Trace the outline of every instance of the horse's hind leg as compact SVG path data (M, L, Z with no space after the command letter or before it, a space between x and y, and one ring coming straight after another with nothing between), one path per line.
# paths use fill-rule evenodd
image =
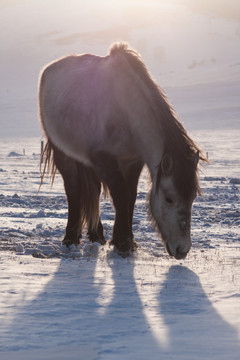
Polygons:
M93 229L91 223L88 228L88 232L87 234L89 238L89 240L93 242L97 242L103 245L106 244L106 239L105 241L103 230L103 226L100 219L98 225L96 229Z
M103 233L103 227L100 219L99 208L99 200L101 189L101 183L97 178L93 171L93 170L78 162L68 157L56 148L54 148L54 160L57 168L63 177L65 190L68 202L68 219L65 236L62 244L69 246L73 244L78 245L82 235L82 231L85 224L88 226L88 234L90 241L102 244L106 243Z
M82 224L80 220L81 218L80 200L81 192L79 185L78 176L78 169L76 161L68 157L63 153L54 147L53 151L54 153L54 161L58 170L62 176L63 180L68 203L68 220L66 228L66 233L62 244L69 246L73 244L78 245L80 241L82 234Z
M68 220L66 228L66 233L63 242L64 245L69 246L73 244L78 245L79 245L81 237L82 237L82 229L83 225L81 222L80 206L79 203L80 202L78 189L77 188L78 185L75 182L75 180L70 180L72 181L66 180L68 181L64 181L66 194L68 201Z
M98 214L98 221L97 225L95 220L95 225L91 218L88 222L88 230L87 234L91 242L97 242L103 245L107 243L104 237L103 228L100 217L100 214ZM95 195L95 199L96 203L99 203L101 190L101 183L92 172L92 178L91 176L92 184L92 188L94 188ZM91 170L89 169L89 171L93 171Z

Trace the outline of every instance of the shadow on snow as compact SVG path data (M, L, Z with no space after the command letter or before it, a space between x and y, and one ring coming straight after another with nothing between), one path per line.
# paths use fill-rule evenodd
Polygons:
M140 289L136 282L136 277L141 265L132 259L122 259L111 255L110 251L109 259L91 258L88 262L85 257L78 261L65 259L61 260L59 267L53 278L45 287L38 297L29 303L20 305L18 313L2 338L1 351L19 351L19 355L25 349L34 351L35 359L41 359L41 349L55 349L58 353L58 359L62 359L61 354L61 349L68 348L78 348L75 355L69 354L69 359L80 359L81 349L88 345L98 356L90 359L102 359L106 360L123 359L190 359L207 359L237 359L240 349L238 344L237 331L226 322L216 311L206 295L196 274L183 266L163 267L164 279L158 288L155 297L145 297L149 302L144 304ZM158 331L165 331L166 343L160 342L157 335ZM148 307L152 308L152 320L147 319L146 315ZM153 332L151 326L151 320L155 324ZM48 354L49 359L56 359Z

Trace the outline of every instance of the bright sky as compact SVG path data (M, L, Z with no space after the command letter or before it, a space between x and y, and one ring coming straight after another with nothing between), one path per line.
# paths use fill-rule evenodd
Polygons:
M240 0L234 0L86 0L0 0L0 43L1 47L0 56L0 105L3 115L0 121L14 121L18 118L19 106L29 110L21 117L31 120L36 114L36 97L39 71L44 65L57 58L70 53L79 53L88 52L104 56L113 42L121 40L128 41L142 56L153 76L163 86L174 86L209 81L215 81L224 78L239 78L240 56L239 44L240 40Z
M60 56L70 53L90 52L104 55L112 42L120 40L129 41L132 46L138 50L153 68L160 64L163 72L172 71L176 65L186 68L200 64L221 59L225 62L227 56L235 59L237 48L232 41L235 36L235 43L240 40L240 0L91 0L50 0L46 1L38 0L0 0L0 42L1 46L0 59L2 66L0 70L1 79L14 77L17 70L32 77L42 65ZM156 69L157 76L161 71ZM10 72L6 69L11 67Z

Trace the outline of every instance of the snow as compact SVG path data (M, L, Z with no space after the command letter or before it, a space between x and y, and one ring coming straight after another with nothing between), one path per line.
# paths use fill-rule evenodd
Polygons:
M213 134L215 145L208 151L213 157L213 163L204 167L201 180L204 197L196 200L193 211L193 247L187 258L179 263L168 256L147 217L146 198L148 190L148 176L146 168L141 177L134 219L134 231L139 248L134 256L123 259L108 245L90 244L85 235L82 243L78 248L73 246L69 249L61 245L67 218L67 207L61 177L57 176L52 191L47 180L38 194L39 178L38 166L39 162L40 138L18 141L11 139L0 147L1 170L0 175L1 190L0 201L1 205L0 258L1 277L0 308L1 359L12 359L17 355L19 359L56 359L56 350L60 358L78 359L81 353L87 359L159 359L193 359L207 358L216 359L238 359L240 347L240 289L240 233L239 182L240 178L238 148L239 132L228 130L232 140L231 155L222 150L222 132ZM109 241L114 215L110 200L101 202L104 227ZM208 149L209 138L197 130L194 134L203 148ZM12 157L7 156L13 150L19 153L24 144L27 155Z
M239 23L228 6L227 17L210 14L198 9L176 5L176 1L146 3L133 1L123 2L117 8L116 3L105 0L100 6L109 6L103 14L95 1L90 1L88 6L84 5L81 18L77 10L70 17L69 6L62 1L54 24L50 14L43 20L44 9L43 2L25 0L23 4L17 1L1 4L1 22L5 27L0 36L2 41L0 100L1 109L0 160L0 356L2 360L78 359L101 360L139 359L190 360L210 359L214 360L239 359L240 346L240 152ZM178 261L169 257L147 216L147 196L149 189L147 168L141 174L133 224L134 235L139 246L134 256L122 258L109 245L114 217L114 212L110 199L101 199L102 218L108 243L104 246L89 243L85 234L79 247L71 246L69 250L62 244L67 218L67 205L61 177L57 174L53 188L47 178L39 191L40 178L39 171L41 136L37 119L36 90L39 69L45 63L68 52L88 51L104 55L108 46L123 32L132 46L140 51L155 77L164 88L189 133L208 155L210 163L201 168L200 177L203 197L198 197L194 203L192 218L192 233L193 247L185 260ZM26 8L31 15L23 21ZM70 0L71 6L80 2ZM92 22L87 20L91 13Z

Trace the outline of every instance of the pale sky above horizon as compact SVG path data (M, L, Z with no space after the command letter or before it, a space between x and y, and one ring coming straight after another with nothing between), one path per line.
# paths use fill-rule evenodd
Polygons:
M112 42L122 40L127 41L145 57L149 64L160 63L163 71L174 69L174 57L178 54L177 66L183 63L185 67L213 61L232 57L235 64L237 48L234 44L240 40L240 0L93 0L67 0L50 0L46 2L39 0L0 0L0 40L1 48L0 59L2 66L2 79L8 81L17 73L16 64L18 63L22 73L26 69L26 75L33 76L30 72L35 73L39 66L68 53L77 53L88 52L105 55ZM11 72L6 72L7 68L11 68Z
M57 58L73 53L91 53L104 56L113 42L121 40L126 41L141 54L151 73L161 86L179 86L213 81L239 79L240 55L239 45L240 41L240 0L87 0L47 0L0 0L0 43L1 47L0 56L0 105L3 113L1 121L8 121L17 122L19 112L22 118L31 120L36 114L36 98L39 73L43 66ZM19 109L27 109L23 114Z

